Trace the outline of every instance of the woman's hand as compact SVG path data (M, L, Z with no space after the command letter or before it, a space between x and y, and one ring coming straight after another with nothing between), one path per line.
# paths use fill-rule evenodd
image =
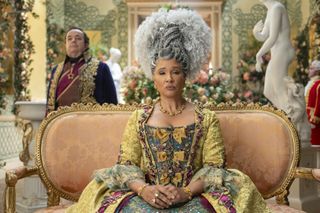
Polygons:
M172 204L184 203L185 202L189 201L189 195L186 191L181 188L171 185L167 185L166 187L165 185L166 191L167 191L173 196L169 197L171 198Z
M172 201L174 198L175 197L173 193L172 193L166 189L166 186L158 185L149 185L151 186L146 186L144 190L142 191L141 196L144 200L150 204L150 205L160 209L169 208L173 203Z

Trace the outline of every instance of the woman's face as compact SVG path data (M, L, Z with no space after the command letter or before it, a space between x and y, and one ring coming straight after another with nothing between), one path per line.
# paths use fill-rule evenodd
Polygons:
M160 95L160 97L166 97L171 98L175 97L180 98L182 95L183 89L185 85L185 76L183 72L182 73L181 65L174 59L159 59L157 61L155 69L153 75L154 84Z

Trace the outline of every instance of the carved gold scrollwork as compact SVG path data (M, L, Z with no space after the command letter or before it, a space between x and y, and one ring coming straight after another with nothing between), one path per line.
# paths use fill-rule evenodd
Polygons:
M15 213L16 211L16 191L15 187L18 180L32 175L38 174L38 169L35 167L30 168L22 167L21 167L14 170L7 171L6 173L5 180L6 184L4 192L4 212L7 213Z
M26 166L31 158L29 150L29 146L32 140L33 134L33 127L31 121L27 120L22 120L20 124L23 132L23 136L22 140L23 150L20 152L19 157L20 159L23 163Z
M16 184L18 179L17 175L13 172L7 172L5 177L6 185L4 193L5 199L4 208L4 212L7 213L15 213L15 212L16 192L15 187Z

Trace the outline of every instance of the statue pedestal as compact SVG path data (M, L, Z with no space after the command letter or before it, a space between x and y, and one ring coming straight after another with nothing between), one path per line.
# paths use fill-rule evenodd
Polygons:
M17 196L16 208L17 212L22 212L26 213L33 212L37 209L42 208L47 206L47 198L46 189L37 175L35 175L23 179L22 183L23 185L21 195ZM29 167L33 167L35 164L35 135L43 118L45 117L46 101L44 100L42 101L20 101L15 103L18 107L19 112L18 117L23 120L27 120L31 122L32 128L31 139L28 150L29 150L29 159L24 162L25 166Z
M320 206L319 187L319 183L313 180L299 179L295 179L290 189L289 200L290 206L294 207L294 208L303 210L309 213L315 213L319 212ZM301 148L301 155L300 166L304 167L313 168L320 168L320 149L316 148L312 148L309 143L302 143Z

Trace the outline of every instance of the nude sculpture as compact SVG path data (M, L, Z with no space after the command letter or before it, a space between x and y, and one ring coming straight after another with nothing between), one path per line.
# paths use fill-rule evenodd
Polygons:
M290 25L288 16L285 7L279 2L275 0L260 0L268 9L267 15L264 25L261 19L254 27L253 34L257 40L264 42L262 46L256 55L256 70L261 72L261 65L263 62L263 55L266 54L270 49L271 53L271 59L268 64L265 77L264 94L276 107L288 112L287 106L288 100L288 95L286 86L284 79L288 74L288 67L295 55L295 51L290 42Z
M301 141L306 142L310 137L310 126L308 123L305 107L304 92L303 85L295 83L293 79L288 74L288 68L295 56L295 52L290 40L290 25L288 15L286 9L283 4L275 0L259 0L268 8L265 24L261 20L254 26L253 33L255 37L258 41L264 42L262 46L256 55L256 70L261 72L261 65L263 62L263 57L269 50L271 53L271 59L268 64L266 71L264 89L263 93L268 100L276 107L286 112L298 130Z

